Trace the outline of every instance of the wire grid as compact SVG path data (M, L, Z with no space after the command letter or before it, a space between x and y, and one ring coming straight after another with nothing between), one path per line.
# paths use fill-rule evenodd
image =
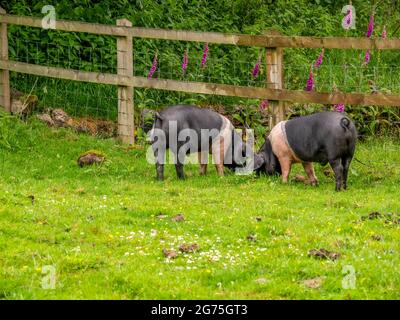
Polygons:
M31 92L39 97L39 109L50 108L62 108L71 115L80 117L89 116L104 119L117 120L117 87L108 85L79 82L43 77L11 72L11 87L25 94ZM116 61L117 57L116 41L114 37L113 45L97 47L96 45L86 45L86 41L80 40L78 33L72 33L75 37L71 44L61 43L63 32L51 31L57 36L54 44L44 40L29 40L24 37L20 37L18 33L9 32L9 59L16 61L52 67L106 73L117 73Z
M115 86L96 84L92 84L51 78L11 72L10 78L12 88L26 94L31 92L38 97L38 104L37 111L40 112L47 108L55 109L60 107L70 115L76 117L83 117L90 116L100 119L117 120L117 106L118 102L117 89Z
M369 65L364 64L366 52L361 50L326 50L323 64L317 69L313 67L313 74L316 91L327 92L332 92L335 85L339 91L348 93L352 92L369 94L378 91L384 93L395 94L400 93L400 68L395 61L400 60L400 51L381 51L377 50L371 51L371 59ZM285 49L285 88L293 90L304 90L310 72L310 66L314 64L319 52L314 50ZM304 63L299 64L294 60L302 54ZM303 56L307 56L306 61Z
M116 61L117 53L116 47L96 48L80 45L76 45L72 46L59 44L20 39L15 39L10 47L10 59L21 62L30 63L41 65L86 71L90 71L106 73L117 73Z
M209 45L209 53L205 67L201 66L204 44L169 41L134 39L134 75L147 77L156 52L158 56L157 70L153 78L206 82L257 87L265 87L268 83L265 61L265 49L216 45ZM323 64L318 70L314 70L315 91L331 92L335 83L339 91L371 93L371 85L387 93L398 93L400 86L400 69L395 63L400 57L399 53L373 50L371 62L367 68L362 66L365 52L358 50L327 50ZM11 73L12 87L25 93L32 92L38 96L40 107L63 108L73 116L91 116L113 120L117 120L117 87L54 79ZM117 54L116 43L106 46L94 44L90 46L84 40L72 45L10 37L10 60L85 71L117 73ZM135 89L135 105L141 108L159 108L165 105L180 103L203 104L222 104L258 106L258 99L245 99L233 97L207 96L203 95L147 89ZM293 90L304 90L310 69L320 51L313 49L285 49L284 87ZM189 63L185 74L181 67L185 49L189 54ZM259 73L254 78L252 71L259 60L261 61ZM385 65L380 61L392 61ZM304 61L300 65L297 61Z
M253 48L241 47L238 51L238 47L225 45L209 45L209 53L204 68L201 64L203 53L203 44L199 43L193 43L153 40L151 42L140 39L135 40L135 60L134 75L147 77L151 68L154 57L157 53L158 62L157 69L152 78L167 79L236 85L245 86L264 87L267 82L264 48L259 50ZM181 69L185 50L188 50L188 66L185 72ZM256 77L252 76L253 69L260 58L260 66L259 71ZM157 48L163 47L162 51ZM248 55L252 57L247 59Z
M253 77L252 72L255 64L248 61L236 61L229 66L228 64L223 62L224 58L219 58L209 59L203 68L201 64L201 58L195 60L195 56L184 73L177 58L172 64L168 57L161 54L158 60L158 66L153 78L200 82L226 84L232 85L258 87L264 87L267 83L265 68L265 64L260 66L260 70L257 77ZM135 65L135 75L140 76L147 77L149 73L152 63L140 66Z

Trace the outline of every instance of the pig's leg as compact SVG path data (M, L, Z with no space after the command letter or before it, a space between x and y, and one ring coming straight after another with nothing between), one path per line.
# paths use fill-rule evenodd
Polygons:
M157 180L162 181L164 180L164 164L165 154L165 150L155 149L154 151L154 155L156 162L156 168L157 176Z
M347 189L347 185L348 173L351 161L352 161L352 157L344 157L346 158L342 158L343 172L343 189L345 190Z
M315 174L315 173L312 162L305 162L303 163L302 164L304 169L309 179L312 186L314 186L318 185L318 180Z
M182 152L178 153L181 149L182 147L181 143L180 145L179 143L176 151L174 151L173 150L176 163L175 164L176 172L179 179L185 179L185 177L183 169L184 164L183 163L185 159L185 155Z
M213 158L216 168L217 174L220 176L224 176L224 137L220 137L212 146L212 152Z
M175 163L176 171L177 175L179 179L185 179L184 171L183 170L183 165L184 167L183 163L181 163L178 159L176 165Z
M163 181L164 179L164 164L156 163L156 166L157 178L159 181Z
M336 191L340 191L341 187L342 187L343 171L344 171L343 168L340 157L339 159L331 160L329 160L329 162L335 174L336 186Z
M292 164L290 159L286 157L281 157L283 158L279 158L279 160L281 167L282 175L282 179L283 183L288 183L289 179L290 172L291 168L291 164Z
M200 167L200 175L205 175L207 171L208 153L208 151L202 151L198 153L198 159Z
M218 175L220 176L224 176L224 168L223 164L216 164L216 170Z

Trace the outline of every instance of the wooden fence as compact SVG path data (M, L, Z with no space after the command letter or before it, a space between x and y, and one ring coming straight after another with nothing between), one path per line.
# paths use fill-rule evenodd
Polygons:
M400 106L400 95L385 94L381 93L371 94L333 92L326 93L284 89L283 78L284 69L283 52L284 48L317 48L340 49L363 49L396 50L400 49L400 39L376 39L341 37L314 37L284 36L277 34L251 35L169 30L132 27L132 23L126 19L118 20L115 26L109 25L58 20L56 22L56 29L60 31L88 33L113 36L117 37L117 74L90 72L31 64L8 60L8 45L7 28L8 24L42 28L42 18L7 15L4 10L0 8L0 103L7 111L11 111L9 71L61 79L105 84L118 86L118 134L124 142L134 144L134 104L133 96L134 88L149 88L194 93L264 99L272 101L272 110L271 125L285 118L285 102L332 104L341 103L357 105ZM264 47L266 51L265 60L268 80L265 88L239 86L213 83L180 81L168 79L150 79L133 75L134 38L145 38L182 41L207 42L209 43Z

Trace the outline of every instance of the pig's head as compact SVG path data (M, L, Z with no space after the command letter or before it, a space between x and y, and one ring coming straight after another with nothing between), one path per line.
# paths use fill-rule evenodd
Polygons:
M232 169L237 168L247 168L247 170L255 171L258 175L262 172L269 175L280 174L281 170L279 162L277 158L272 151L272 147L268 138L258 153L254 153L252 143L249 141L244 141L240 138L236 137L233 149L233 161L232 165L228 166Z
M254 170L259 174L263 173L269 175L281 174L281 169L280 164L278 159L275 155L272 150L272 146L270 140L266 138L265 142L258 152L254 156Z
M232 153L227 164L226 162L224 165L232 170L239 168L245 168L252 164L249 162L253 160L254 156L255 156L252 145L249 141L243 141L241 136L234 129L232 132L232 145L230 149Z

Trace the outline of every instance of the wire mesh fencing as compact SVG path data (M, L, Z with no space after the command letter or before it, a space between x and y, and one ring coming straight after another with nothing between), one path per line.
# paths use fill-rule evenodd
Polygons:
M134 39L134 76L147 77L152 66L155 56L157 56L157 68L152 78L258 87L266 87L269 82L265 63L266 49L258 49L250 47L238 47L226 45L210 45L205 65L201 65L204 55L204 44L162 40ZM80 33L68 33L56 31L48 31L42 40L42 30L33 37L21 36L21 30L32 30L21 26L20 29L11 29L9 39L9 55L11 60L53 67L104 73L117 73L117 55L116 38L101 36L81 37ZM323 64L318 68L312 68L316 91L329 92L336 90L342 92L373 93L400 93L400 70L396 63L400 57L400 53L395 51L372 51L370 64L366 65L364 61L365 52L360 50L330 50L325 53ZM11 88L24 94L32 93L38 97L38 110L61 108L74 117L91 117L115 121L118 117L118 102L117 87L109 85L96 84L33 76L11 72ZM207 106L212 105L217 109L221 107L243 126L252 126L253 113L260 112L261 116L257 123L267 124L268 111L263 113L259 110L259 100L156 90L136 88L134 92L135 120L140 128L142 109L158 109L168 105L183 103ZM312 66L321 50L315 49L286 49L284 57L284 88L292 90L304 90ZM373 107L350 107L346 110L366 116L365 126L371 128L390 126L398 127L400 116L399 110L395 108ZM300 115L313 110L331 109L331 106L320 106L300 105L293 109ZM185 52L187 53L187 69L182 68ZM236 111L246 108L249 112ZM289 107L288 114L295 113Z

